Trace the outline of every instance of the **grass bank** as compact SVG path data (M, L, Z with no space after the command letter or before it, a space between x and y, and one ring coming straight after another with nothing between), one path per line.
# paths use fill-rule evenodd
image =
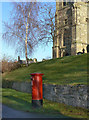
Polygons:
M63 85L70 84L74 85L77 84L87 84L87 56L89 56L89 54L85 54L81 55L73 56L68 56L61 58L53 59L42 62L34 63L31 64L27 67L22 67L15 70L14 71L3 74L3 78L4 80L19 81L30 81L30 77L32 77L28 74L35 72L40 72L44 74L43 77L43 81L44 83L55 84L59 84Z
M39 113L52 115L57 116L61 115L62 116L66 117L79 118L87 118L87 113L88 111L86 109L78 108L70 106L63 104L58 103L50 101L44 99L43 102L43 108L37 109L38 108L34 109L32 108L31 101L31 95L26 93L19 92L15 90L9 89L4 89L3 87L2 92L2 103L10 107L15 108L15 109L24 111L29 112L34 112Z

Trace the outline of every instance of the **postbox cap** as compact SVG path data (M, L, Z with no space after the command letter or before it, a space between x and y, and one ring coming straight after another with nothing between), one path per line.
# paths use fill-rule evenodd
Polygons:
M42 73L31 73L30 75L34 76L35 75L45 75Z

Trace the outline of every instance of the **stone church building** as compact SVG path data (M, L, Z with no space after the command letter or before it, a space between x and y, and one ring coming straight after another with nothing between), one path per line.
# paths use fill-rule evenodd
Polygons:
M86 53L89 52L89 2L56 2L56 6L55 21L55 37L53 41L53 58L57 58L70 55L75 55L79 53L80 52Z

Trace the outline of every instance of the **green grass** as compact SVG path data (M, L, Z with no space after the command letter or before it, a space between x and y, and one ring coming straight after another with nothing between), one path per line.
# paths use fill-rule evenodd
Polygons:
M3 78L4 80L21 81L30 81L30 73L36 72L40 72L44 74L43 77L43 81L44 83L53 84L62 84L60 85L66 84L64 85L69 84L75 85L78 84L87 84L87 55L89 56L89 54L84 54L82 55L72 56L68 56L61 58L53 59L42 62L34 63L30 64L29 67L22 67L18 69L8 73L3 74Z
M39 113L41 114L52 115L56 116L69 117L76 118L74 117L79 118L87 118L87 114L88 110L86 109L78 108L70 106L63 104L58 103L50 101L44 99L43 102L43 108L39 108L41 109L37 108L33 109L31 103L32 99L31 101L31 95L27 93L18 92L18 91L10 89L4 89L3 87L2 92L2 103L6 105L15 109L24 111L29 112Z

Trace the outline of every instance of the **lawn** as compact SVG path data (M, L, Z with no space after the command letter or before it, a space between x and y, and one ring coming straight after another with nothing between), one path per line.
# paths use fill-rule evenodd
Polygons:
M2 92L2 103L6 105L15 109L24 111L29 112L34 112L43 114L55 116L59 116L60 115L64 117L79 118L87 118L87 116L88 110L86 109L79 108L70 106L63 104L58 103L50 101L44 99L43 102L43 107L39 109L40 108L37 108L33 109L31 103L32 99L31 101L31 95L27 93L18 92L18 91L10 89L4 89L3 87Z
M30 74L36 72L40 72L44 74L43 77L43 83L54 84L59 84L63 85L70 84L74 85L79 84L87 84L87 64L88 66L87 61L87 55L89 58L89 53L87 54L72 56L68 56L60 58L48 60L43 62L33 63L31 64L27 67L22 67L11 72L3 74L2 78L4 79L2 80L18 81L30 81L30 76L31 78Z

